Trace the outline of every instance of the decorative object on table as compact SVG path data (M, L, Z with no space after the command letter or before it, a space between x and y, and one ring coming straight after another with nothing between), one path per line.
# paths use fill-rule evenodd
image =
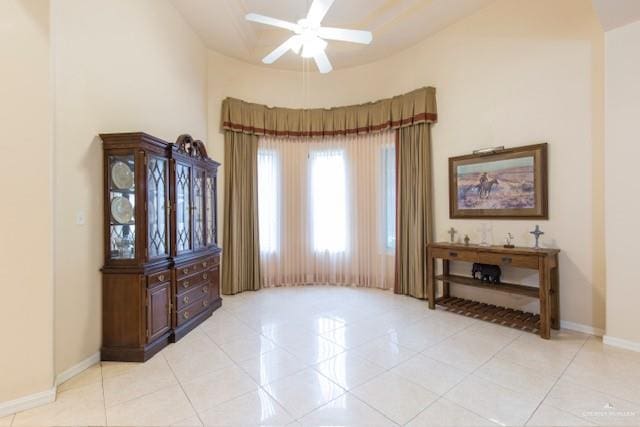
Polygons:
M475 279L480 279L481 281L496 284L500 284L501 272L501 268L496 265L477 263L473 263L472 268L472 277Z
M454 243L454 237L457 232L452 226L447 233L450 235L450 242L453 243Z
M505 248L514 248L516 247L512 244L514 237L510 232L508 232L505 238L505 244L502 246Z
M134 175L132 170L127 164L122 161L115 161L111 169L111 177L114 184L118 189L131 189L134 184Z
M464 241L465 246L469 246L470 240L469 236L465 234Z
M537 249L539 248L539 237L545 233L539 228L539 225L536 225L534 230L530 231L530 234L534 235L535 239L535 243L534 248Z
M480 227L480 232L481 240L480 245L483 246L491 246L492 242L492 225L487 223L482 223Z
M527 218L548 218L547 148L547 143L486 152L449 158L449 182L450 218L504 218L508 219Z

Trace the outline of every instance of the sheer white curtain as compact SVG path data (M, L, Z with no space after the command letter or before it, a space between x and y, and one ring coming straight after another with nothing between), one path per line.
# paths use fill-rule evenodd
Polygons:
M258 159L258 184L261 267L264 286L293 285L316 283L342 284L392 289L394 281L395 232L395 132L387 132L360 136L304 139L296 138L264 137L259 140Z

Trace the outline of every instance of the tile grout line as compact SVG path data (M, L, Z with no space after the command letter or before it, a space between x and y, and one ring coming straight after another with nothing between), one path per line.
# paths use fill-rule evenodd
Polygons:
M173 376L189 403L193 411L196 415L196 416L202 425L203 426L205 425L201 417L200 418L200 413L197 411L185 389L174 370L170 363L168 361L164 354L161 352L160 356L161 355L165 361Z
M393 423L397 424L392 420L375 408L364 402L347 389L336 383L331 379L315 368L319 364L323 363L345 353L345 352L354 349L349 349L324 337L319 333L313 330L303 327L309 334L323 338L343 348L343 351L331 357L316 363L308 364L303 364L304 368L291 374L277 380L271 382L275 382L297 374L305 370L310 369L344 391L341 395L319 406L312 409L308 412L297 418L284 407L280 403L273 395L266 390L264 386L271 383L268 383L264 385L258 384L260 389L266 393L296 422L321 408L342 397L347 394L349 394ZM279 348L298 360L298 357L276 342L266 337L268 339L273 342ZM256 330L232 313L235 318L257 333L262 337L261 331ZM362 346L372 341L390 334L391 333L386 333L371 339L358 345L357 347ZM350 324L346 322L343 325L331 330L336 330L347 326ZM393 368L386 369L371 380L394 368ZM364 358L361 358L380 367L385 368ZM389 310L384 313L389 313L395 310ZM248 374L241 366L240 368ZM332 316L333 319L339 320L338 319ZM212 341L214 340L210 337L209 337ZM419 319L414 322L420 321ZM356 324L355 322L350 325ZM323 331L327 332L331 331Z
M522 333L516 336L501 347L489 358L474 369L468 372L460 381L450 388L437 399L421 411L408 422L409 423L434 404L439 400L446 399L446 395L457 386L473 375L476 372L495 358L495 356L518 339L522 336ZM470 409L455 402L451 401L451 402L484 420L491 422L494 422L490 420ZM475 325L473 323L468 326L457 333L443 340L442 342L459 334L469 329L473 326L485 324L482 322ZM431 359L450 366L455 367L444 362L441 362L436 359ZM430 357L429 356L422 354L426 357Z
M140 398L148 396L159 391L167 388L173 385L166 385L149 392L146 392L137 396L117 403L110 407L116 407L124 404L129 403ZM163 355L161 351L155 354L149 359L145 362L115 362L118 363L135 363L137 367L131 368L134 369L141 366L153 359L153 357L157 357L162 356L162 359L167 363L167 367L171 370L171 368ZM122 377L121 376L127 375L127 372L113 376L107 379ZM104 392L104 381L103 383L103 394ZM105 401L105 411L106 409L106 399Z
M222 405L231 401L248 395L254 392L258 391L262 391L266 393L293 421L296 421L296 418L286 410L286 409L278 400L265 390L261 384L254 380L249 373L232 358L230 357L228 353L203 330L203 334L215 345L219 348L219 350L225 354L238 369L246 375L252 381L256 384L258 388L241 394L232 398L219 403L209 410L212 410ZM292 354L282 348L279 348L289 354ZM194 409L199 417L199 412ZM259 336L260 337L264 336L261 333ZM294 354L290 356L295 357ZM201 420L204 426L204 422Z
M443 394L438 394L439 397L426 407L418 413L418 415L436 402L443 399L448 399L444 396L458 384L474 374L475 373L488 363L495 359L498 354L505 348L515 341L524 334L521 333L512 339L507 342L501 347L490 357L483 363L471 371L466 373L466 375L459 382L454 385ZM386 369L378 374L374 377L363 383L358 385L359 386L373 380L397 367L397 366L410 360L414 358L419 354L423 356L436 361L437 362L444 363L448 365L446 362L441 362L428 356L424 354L425 350L414 352L416 353L403 361L399 364ZM341 397L348 394L372 409L376 412L380 413L376 408L372 407L368 404L359 398L349 390L346 390L343 394L332 400L310 411L309 413L313 412L323 407ZM473 322L451 335L428 347L427 349L436 346L449 339L473 327L483 323L477 322ZM345 351L355 350L375 340L384 338L391 334L387 332L360 343L355 347L351 349L345 349L341 354ZM235 312L229 312L230 315L245 325L261 336L263 336L260 330L257 330L239 318ZM358 325L366 324L366 318L355 322L349 323L348 322L343 325L336 328L332 328L332 330L336 330L344 327ZM306 365L304 369L312 368L311 369L317 372L324 377L326 376L318 371L316 367L318 363L317 363ZM323 338L327 339L319 333L312 329L304 328L304 330L315 336L319 336ZM426 316L422 316L408 323L407 325L412 325L428 317ZM291 354L286 348L282 347L276 342L276 348L280 349L284 351L289 354ZM485 418L466 408L457 404L454 401L454 404L461 407L478 416L484 420ZM397 309L392 309L384 311L384 313L389 313L394 312L399 310ZM406 348L400 344L390 339L393 344ZM415 383L409 379L407 379L410 383L416 384L422 388L425 388L419 384ZM375 363L370 361L363 357L363 359L378 366L380 366ZM306 414L296 420L299 420L308 415ZM329 360L339 355L334 355L333 357L326 359ZM258 386L264 390L264 386L260 385ZM328 380L335 384L331 379L327 377ZM295 373L290 374L286 376L296 375ZM324 333L330 331L322 331ZM380 414L387 418L384 414ZM297 356L293 355L292 356L297 358ZM319 362L319 363L323 363L325 361ZM267 339L271 340L268 336ZM409 348L406 349L413 351ZM290 324L294 323L288 322ZM287 322L282 323L286 324ZM329 341L333 341L329 339ZM285 410L285 412L289 412ZM236 361L232 359L235 362Z
M563 377L564 375L586 344L589 338L587 337L566 366L565 367L541 400L540 401L534 410L527 419L524 424L526 426L531 420L533 416L538 410L544 401L545 402L549 395Z
M415 351L396 342L389 338L390 342L399 347L404 348L415 353L405 360L389 368L380 365L362 356L356 355L358 357L383 369L383 371L373 377L354 387L354 389L364 385L376 379L385 374L389 373L398 366L420 355L427 357L421 352ZM423 408L412 418L406 423L408 423L415 418L434 403L444 396L440 395L409 379L401 376L400 377L414 385L419 387L438 396L439 397ZM376 411L396 425L400 425L393 420L392 420L378 409L370 405L350 390L345 389L347 394L348 393L362 403ZM475 325L475 321L466 326L435 344L434 346L439 344L459 334ZM387 333L361 344L351 349L347 349L344 351L353 351L375 340L391 335L391 331ZM310 413L322 407L326 406L329 402L309 412ZM421 321L425 316L422 318L410 323L412 324ZM318 371L322 375L326 377L325 375ZM327 377L332 382L334 381ZM464 380L465 376L460 382ZM309 415L307 413L303 416ZM339 387L343 387L337 384ZM337 398L330 401L336 400ZM330 358L326 360L333 359ZM314 367L313 369L317 371Z
M104 378L102 368L102 361L99 362L100 370L101 382L101 386L103 401L103 408L105 419L105 426L108 426L109 424L106 408L106 400L104 388Z

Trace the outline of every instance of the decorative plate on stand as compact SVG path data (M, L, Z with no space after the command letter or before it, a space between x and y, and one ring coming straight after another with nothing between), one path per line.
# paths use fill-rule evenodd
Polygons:
M118 196L112 199L111 206L111 213L113 217L118 223L123 224L130 224L133 218L134 210L132 205L128 199L123 197Z
M125 162L118 161L113 164L111 171L112 180L116 187L120 189L129 189L133 187L134 181L134 176L133 172L129 166Z

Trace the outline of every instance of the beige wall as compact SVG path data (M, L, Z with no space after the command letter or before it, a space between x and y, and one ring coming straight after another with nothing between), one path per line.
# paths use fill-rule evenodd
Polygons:
M171 141L181 133L190 132L195 138L206 138L206 51L202 43L167 0L54 0L52 8L52 19L55 49L55 70L56 110L55 251L56 372L62 372L98 351L101 344L101 278L99 270L103 261L102 230L102 152L98 132L144 131ZM86 225L76 225L76 214L81 211L85 213Z
M219 131L220 102L226 95L272 105L295 107L324 107L364 102L395 95L426 85L436 86L438 93L439 123L433 127L435 216L438 238L446 240L445 230L452 225L477 242L480 221L449 220L447 157L468 153L477 148L500 145L515 146L545 141L550 144L550 221L492 221L495 244L500 242L507 231L514 234L518 245L531 245L530 229L538 222L545 232L543 244L560 247L562 320L604 329L603 184L603 35L589 0L499 0L487 7L449 27L414 47L382 61L325 75L290 72L249 65L213 53L209 54L209 139L214 157L223 160L222 136ZM519 307L535 308L536 304L524 298L508 297L503 303ZM519 278L535 284L535 274ZM507 277L519 274L507 271Z
M0 212L0 268L3 273L2 284L3 293L0 303L0 321L3 327L0 355L0 402L49 389L53 386L53 330L52 193L51 181L52 167L51 106L49 74L49 2L45 0L2 0L0 6L0 126L2 130L0 180L3 184L2 205Z
M640 44L640 21L606 32L606 102L605 106L606 128L605 174L606 190L606 204L607 312L607 337L634 342L636 349L640 349L640 313L637 307L637 302L640 297L640 271L636 265L637 255L636 244L640 238L640 228L637 221L640 204L636 196L640 190L637 175L637 166L634 160L640 156L640 146L638 142L638 119L640 115L640 56L637 51Z

